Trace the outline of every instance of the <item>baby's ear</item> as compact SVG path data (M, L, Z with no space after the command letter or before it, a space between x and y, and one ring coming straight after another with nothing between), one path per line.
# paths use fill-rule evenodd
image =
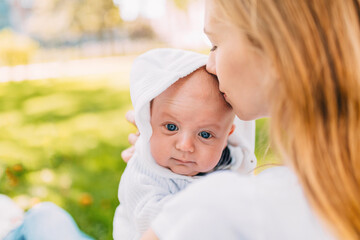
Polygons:
M230 136L235 130L236 127L235 124L232 124L230 131L228 135Z

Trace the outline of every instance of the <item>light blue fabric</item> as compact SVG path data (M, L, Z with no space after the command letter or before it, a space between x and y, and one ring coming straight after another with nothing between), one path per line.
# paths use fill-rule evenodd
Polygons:
M37 205L26 213L23 224L8 234L8 235L4 240L74 240L92 240L92 238L82 232L78 227L71 215L56 205L52 203L48 202L44 202Z

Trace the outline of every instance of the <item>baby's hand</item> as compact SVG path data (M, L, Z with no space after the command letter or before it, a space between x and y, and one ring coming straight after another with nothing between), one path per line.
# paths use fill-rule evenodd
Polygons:
M135 146L134 146L139 136L139 132L135 133L130 133L128 137L128 139L129 143L133 146L131 146L123 151L122 150L121 156L126 163L128 162L133 155L135 150ZM134 111L132 110L131 110L127 112L125 118L131 123L136 126L135 121L134 115Z

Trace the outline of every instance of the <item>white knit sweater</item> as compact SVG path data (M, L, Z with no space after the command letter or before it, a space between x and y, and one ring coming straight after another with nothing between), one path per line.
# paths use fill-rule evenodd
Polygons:
M125 171L122 176L118 194L121 203L116 210L114 221L114 239L120 239L124 240L129 239L139 239L142 233L148 229L152 220L153 220L161 209L164 203L168 201L175 194L186 187L193 180L190 177L186 178L166 178L159 175L146 165L142 164L138 156L135 156L128 164Z

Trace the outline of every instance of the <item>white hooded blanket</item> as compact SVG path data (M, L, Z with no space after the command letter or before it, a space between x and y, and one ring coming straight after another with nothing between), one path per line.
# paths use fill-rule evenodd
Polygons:
M113 236L115 240L139 239L142 233L148 229L150 224L162 207L173 195L182 190L190 183L198 178L176 174L166 168L160 166L156 163L151 154L149 141L152 134L152 128L150 124L150 102L179 79L185 77L199 68L205 66L208 59L206 55L178 49L155 49L142 54L134 61L130 76L130 93L135 112L135 121L140 133L139 137L135 146L135 153L129 162L121 178L118 195L120 203L114 216ZM232 159L231 169L244 173L248 173L256 167L256 159L254 155L255 133L255 121L241 121L236 117L234 121L236 127L234 132L229 138L229 147Z

